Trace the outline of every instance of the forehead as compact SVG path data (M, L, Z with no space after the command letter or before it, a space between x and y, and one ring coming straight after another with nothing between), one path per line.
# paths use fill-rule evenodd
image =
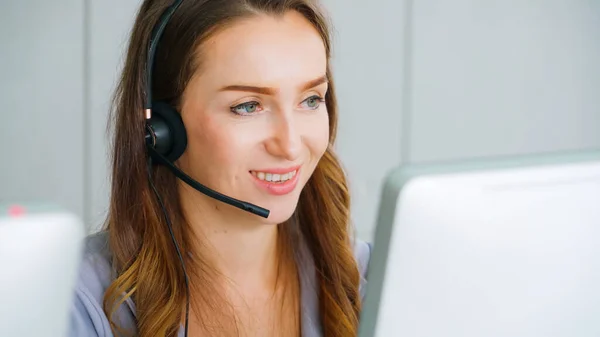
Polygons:
M327 61L324 43L319 33L309 21L297 12L291 11L282 16L258 15L240 20L217 33L202 46L202 71L202 76L205 80L209 80L216 85L226 85L232 82L258 84L266 86L279 87L294 83L306 81L325 74Z

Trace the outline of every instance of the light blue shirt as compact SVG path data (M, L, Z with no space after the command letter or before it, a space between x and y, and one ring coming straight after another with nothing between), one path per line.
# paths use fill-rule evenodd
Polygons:
M75 291L75 296L72 308L69 337L95 336L102 337L113 337L108 319L103 310L103 298L105 291L115 278L111 264L110 253L108 248L107 233L101 232L87 237L82 263L80 267L79 276ZM313 260L307 254L303 254L298 263L301 292L301 328L303 337L322 337L323 335L320 319L318 297L318 285ZM357 239L354 245L354 252L361 276L359 289L361 298L364 298L367 271L371 250L371 245ZM116 311L115 317L122 327L130 331L135 331L135 305L129 297L122 306ZM184 330L180 329L178 336L183 337Z

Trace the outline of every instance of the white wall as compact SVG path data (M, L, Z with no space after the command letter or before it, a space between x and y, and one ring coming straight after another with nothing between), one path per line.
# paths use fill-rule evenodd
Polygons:
M86 202L86 169L85 153L87 146L85 122L89 115L84 113L85 94L83 38L84 34L83 3L79 0L64 0L48 1L23 0L19 1L3 1L0 5L0 100L2 108L0 132L0 202L31 201L50 201L66 207L78 214L83 214Z
M600 47L600 2L593 0L453 0L410 0L323 0L330 12L336 28L333 65L339 94L341 121L338 142L339 153L349 175L353 197L353 217L359 236L371 239L383 175L401 163L600 147ZM48 2L26 0L0 5L0 98L4 103L5 122L1 125L0 150L7 155L0 166L0 200L10 200L34 197L54 200L85 217L91 228L97 228L105 214L108 198L106 119L111 96L138 0L63 0Z
M404 92L405 64L405 2L397 0L379 0L375 6L373 1L324 0L335 27L333 58L332 64L338 96L340 121L337 145L338 152L348 174L352 198L352 216L358 237L370 238L377 211L381 186L384 177L390 169L400 164L402 157L402 113L405 102Z
M108 114L111 106L114 91L125 55L128 38L135 15L141 0L88 0L88 19L89 34L87 38L89 49L89 57L90 97L88 109L91 115L88 121L90 132L89 136L91 152L88 159L90 163L90 187L87 192L92 204L86 215L87 221L92 229L99 228L102 224L106 216L108 205L108 197L110 190L110 164L108 158L110 147L110 140L107 131Z
M442 160L465 157L547 152L600 146L600 1L588 0L522 0L516 1L494 0L466 0L454 1L421 0L414 1L412 20L410 103L407 110L409 123L405 155L412 161Z

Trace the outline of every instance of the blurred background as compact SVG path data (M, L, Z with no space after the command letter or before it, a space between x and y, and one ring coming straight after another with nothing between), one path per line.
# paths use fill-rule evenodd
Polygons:
M339 96L341 119L337 148L350 179L353 201L353 222L360 238L372 239L383 178L392 168L402 164L600 148L600 0L323 0L335 26L333 67ZM105 217L109 194L107 117L111 97L139 0L2 0L0 7L0 95L4 118L0 126L0 202L47 200L65 207L83 218L91 231L98 229Z

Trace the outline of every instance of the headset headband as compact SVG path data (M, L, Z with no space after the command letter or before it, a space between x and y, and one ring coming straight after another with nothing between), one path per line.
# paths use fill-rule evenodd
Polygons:
M172 15L182 2L182 0L175 0L164 12L161 16L157 24L154 28L150 39L147 57L146 68L146 74L145 107L144 105L146 119L150 119L152 116L152 79L155 55L158 44L164 30Z

